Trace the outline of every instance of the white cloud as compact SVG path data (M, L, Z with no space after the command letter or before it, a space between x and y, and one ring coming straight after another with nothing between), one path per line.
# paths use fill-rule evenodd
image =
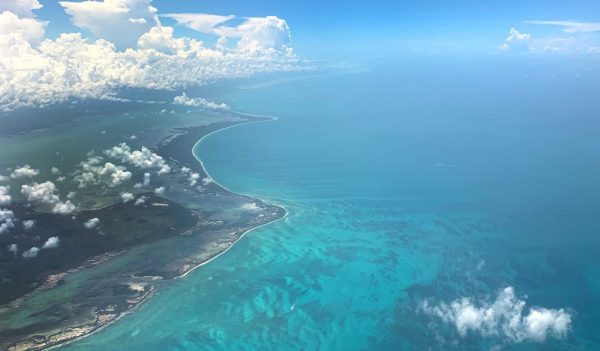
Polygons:
M14 218L14 213L10 210L4 209L0 209L0 221L5 221L5 220Z
M207 185L213 182L213 179L210 177L206 177L202 179L202 181L203 185Z
M60 243L59 237L57 236L53 236L49 238L48 238L44 244L43 243L42 249L53 249L58 247Z
M530 24L560 27L565 34L550 33L546 30L536 35L535 38L530 34L522 33L512 27L506 40L500 47L502 50L523 51L540 54L595 54L595 49L598 45L598 37L591 34L600 32L600 22L559 21L552 21L539 20L535 21L525 21L525 23Z
M12 253L15 257L18 251L18 245L14 243L11 244L7 246L7 251L11 253Z
M251 17L243 18L244 22L236 26L228 26L227 22L237 17L235 16L222 16L198 13L175 13L161 16L175 19L177 23L199 32L215 35L222 38L239 38L238 47L243 48L280 48L288 44L290 40L290 32L286 21L275 16L257 17Z
M154 189L154 193L157 195L163 195L165 192L165 187L163 186L159 187Z
M8 181L8 177L4 176L5 175L0 175L0 182L4 182Z
M78 209L70 200L66 200L68 201L62 202L62 201L55 204L52 209L52 213L64 215L67 215L75 213Z
M241 46L275 47L277 48L289 43L290 39L290 35L289 28L286 21L275 16L269 16L265 17L255 17L247 18L247 21L238 26L236 29L241 38L240 43Z
M10 186L0 186L0 206L5 205L10 205L12 198L9 192L10 188Z
M158 174L170 173L171 169L166 163L162 157L151 151L143 145L140 150L136 150L132 151L130 147L125 143L122 143L104 151L110 157L116 158L124 162L129 163L141 169L158 168Z
M23 41L23 42L33 46L39 44L43 39L45 31L46 22L42 22L32 18L21 18L12 12L8 11L0 12L0 47L6 47L7 42L14 41ZM3 55L8 55L9 52L3 53Z
M35 183L31 185L22 185L21 189L21 193L26 196L28 201L40 203L45 204L54 204L60 201L60 197L56 194L57 190L55 184L49 181L42 183Z
M528 50L528 44L531 38L530 34L520 32L514 28L509 29L509 35L506 39L505 43L499 47L503 50L510 50L508 49L517 50Z
M196 185L199 178L200 178L200 174L198 173L191 173L189 177L190 185L191 186L192 186Z
M564 338L570 329L571 323L571 315L563 309L530 308L528 313L524 314L526 302L516 297L512 287L507 287L499 293L495 301L491 303L484 301L475 304L470 298L462 298L454 301L449 304L443 303L433 306L426 300L419 309L429 315L438 317L447 323L454 324L460 336L464 337L470 332L478 333L485 337L496 336L504 338L512 342L530 341L543 342L547 337Z
M43 183L34 183L30 185L26 184L21 187L21 193L26 196L28 201L52 206L52 213L64 215L72 214L77 211L77 207L69 200L62 202L57 192L58 191L54 183L47 181Z
M11 210L3 209L0 208L0 234L2 234L6 233L12 228L15 226L14 221L14 214Z
M92 229L96 227L100 222L99 218L91 218L82 225L87 229Z
M531 38L530 34L524 33L520 33L517 29L513 28L511 28L509 32L509 36L506 38L507 42L510 42L527 41Z
M134 47L140 37L154 26L159 26L160 24L156 14L156 10L151 4L151 0L106 0L102 1L88 1L78 2L62 1L58 2L64 7L66 13L72 17L72 21L76 26L90 30L96 37L108 40L114 43L121 48Z
M60 174L60 170L56 167L54 165L51 169L51 173L55 175L56 175Z
M151 177L151 173L146 172L145 174L144 172L143 181L140 183L136 183L134 186L134 187L139 188L146 186L146 187L150 185Z
M144 204L146 200L146 198L147 197L141 196L135 201L134 205L138 206Z
M14 179L21 178L26 178L24 177L31 178L36 176L39 174L39 170L35 169L28 165L25 165L21 167L18 167L14 170L10 176L10 177Z
M46 40L35 49L23 39L0 41L0 51L4 53L0 58L0 79L4 82L0 86L0 109L9 110L26 106L43 106L67 101L71 99L93 99L116 100L120 88L140 88L160 90L172 90L205 85L218 80L243 77L265 72L299 70L301 66L292 51L265 49L221 51L205 48L202 43L192 39L187 39L182 42L176 53L168 54L154 50L128 50L119 53L112 44L104 40L89 42L81 37L80 33L61 34L56 40Z
M34 258L37 256L40 250L39 248L34 246L35 247L32 247L28 250L23 252L22 255L23 257L27 259Z
M91 156L87 159L79 164L80 169L76 171L74 179L78 184L78 188L86 188L92 186L103 184L112 187L117 186L131 179L132 175L125 167L116 165L110 162L105 162L104 165L101 165L103 161L102 157L96 156Z
M246 203L241 206L241 209L252 212L255 212L261 210L261 208L255 203Z
M236 48L227 48L222 45L212 48L205 47L202 41L184 37L174 38L172 28L159 25L149 0L108 0L104 1L61 2L76 24L95 32L97 37L108 38L91 41L83 38L81 33L60 33L55 40L47 39L42 41L45 23L34 18L20 18L9 12L3 17L8 33L0 34L0 110L11 110L22 107L41 106L77 99L93 99L118 100L120 88L139 88L161 90L182 90L192 86L202 86L219 80L243 77L266 72L298 70L306 67L285 44L290 39L286 22L275 17L249 18L237 27L217 26L224 36L240 39ZM119 47L130 46L127 50L119 51L113 42Z
M217 29L219 25L237 17L233 15L228 15L226 16L210 14L194 13L175 13L171 14L160 15L162 17L174 19L178 24L183 25L198 32L222 36Z
M125 193L121 193L121 195L120 195L123 202L126 203L130 201L134 200L134 196L133 194L128 192L123 192Z
M525 23L541 25L546 25L557 26L562 27L564 32L569 33L585 33L596 32L600 31L600 22L590 22L568 21L560 21L538 20L534 20L532 21L526 21Z
M24 220L22 223L24 230L29 230L33 228L35 224L35 221L33 220Z
M21 17L34 17L32 10L36 10L42 8L42 6L38 0L4 0L0 2L0 12L9 11Z
M151 178L151 174L147 172L145 173L144 174L143 183L141 183L145 186L149 186L150 184Z
M174 104L189 106L202 107L206 109L221 110L230 110L230 108L227 104L223 103L219 104L211 101L209 101L203 98L191 98L187 96L185 92L180 96L176 96L173 101Z
M154 27L140 37L137 43L137 47L144 50L151 49L168 54L175 54L179 48L183 48L186 44L184 39L175 39L173 36L173 27L159 26L158 27Z
M103 167L103 172L110 172L111 182L112 185L115 186L120 184L130 179L132 175L132 173L128 171L125 171L122 167L114 166L113 164L106 162L104 169ZM101 173L102 176L105 173Z

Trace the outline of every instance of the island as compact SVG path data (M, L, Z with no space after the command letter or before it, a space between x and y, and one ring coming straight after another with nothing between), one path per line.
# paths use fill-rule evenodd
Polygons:
M0 255L0 350L39 350L66 343L86 336L114 322L137 308L163 286L183 277L193 270L227 251L248 231L285 217L286 211L282 206L233 192L220 185L211 178L193 152L195 144L210 133L241 124L272 120L268 117L250 116L233 112L195 111L181 111L166 113L158 107L137 111L138 121L143 123L144 114L162 115L203 113L212 116L209 122L188 119L185 126L178 126L159 131L147 129L142 142L132 136L128 142L149 143L152 154L164 160L163 167L172 170L166 174L154 177L152 186L107 187L77 190L81 210L72 215L60 216L21 198L2 208L13 213L15 219L35 224L34 229L17 222L9 233L0 235L0 247L9 248L14 245L15 250L5 250ZM16 253L16 248L42 247L53 237L60 238L60 246L29 259L22 251ZM79 177L77 162L63 162L63 168L70 171L64 172L71 180ZM63 120L59 122L77 129L81 120ZM23 131L12 131L2 138L23 138ZM143 169L132 175L130 182L136 177L150 178ZM133 130L126 112L122 112L121 120ZM99 147L108 148L112 145L99 143ZM123 140L129 131L121 133Z

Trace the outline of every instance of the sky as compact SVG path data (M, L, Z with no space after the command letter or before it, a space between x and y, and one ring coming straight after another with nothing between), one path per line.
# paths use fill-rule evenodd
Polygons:
M226 1L207 0L201 1L186 0L182 1L154 0L153 4L159 13L208 13L249 17L274 15L284 19L291 29L294 48L314 59L333 59L350 53L354 56L382 56L410 51L430 53L456 53L485 54L494 53L508 36L511 28L531 34L533 39L560 38L571 38L562 31L565 27L527 23L527 21L551 21L600 22L600 3L596 1L492 1L477 2L460 0L448 1L345 1L341 0L325 1L310 0L300 1L287 1L265 0L249 2L240 0ZM76 30L70 23L61 6L55 1L42 1L44 8L39 11L40 16L52 20L48 31L53 34L63 31ZM175 26L176 34L195 35L183 27ZM168 26L176 23L170 19L160 19ZM600 47L600 34L594 36L595 42Z
M0 110L9 111L24 107L39 107L76 99L119 99L118 91L123 88L137 88L182 91L192 86L203 86L219 80L250 76L262 73L315 69L321 62L355 64L378 59L402 58L426 55L475 59L492 56L503 57L548 57L569 60L582 58L596 62L600 55L600 3L589 1L513 1L469 3L465 1L286 1L265 0L250 2L246 1L88 0L3 0L0 4L0 63Z

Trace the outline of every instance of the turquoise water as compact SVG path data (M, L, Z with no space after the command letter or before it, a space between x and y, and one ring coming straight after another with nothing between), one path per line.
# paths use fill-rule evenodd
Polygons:
M499 345L506 349L600 349L600 338L596 332L600 322L600 238L597 220L600 211L599 112L597 74L546 62L532 62L528 65L495 62L483 67L454 62L436 63L374 63L370 70L287 81L232 93L224 98L238 110L277 116L278 121L249 124L214 134L195 149L213 178L232 190L270 199L287 207L289 217L248 234L223 256L162 290L141 309L95 335L63 348L71 350L291 350L489 349ZM543 343L513 343L497 335L482 336L474 332L462 338L453 327L419 311L421 301L448 302L460 297L491 298L508 285L531 306L568 309L574 321L566 339L549 338Z

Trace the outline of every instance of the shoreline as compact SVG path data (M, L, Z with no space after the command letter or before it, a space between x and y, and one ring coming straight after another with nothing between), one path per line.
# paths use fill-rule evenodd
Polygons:
M246 196L264 201L266 203L271 203L271 204L282 208L285 212L283 216L277 219L257 226L247 230L240 235L238 239L233 242L230 246L220 253L213 257L197 265L175 279L182 279L188 276L192 272L216 259L227 252L247 234L255 230L287 218L289 212L283 204L270 201L263 200L261 196L240 193L232 190L216 181L208 172L201 159L194 151L198 145L199 145L210 136L219 132L232 128L252 123L269 122L278 120L278 117L251 114L247 114L235 111L231 111L244 116L266 118L266 120L256 120L243 122L215 130L201 137L193 146L191 151L193 156L199 163L205 174L212 179L215 184L228 191L235 194Z
M211 179L214 184L225 191L237 196L250 198L278 208L283 211L283 215L277 217L266 222L246 229L233 240L229 244L224 250L209 258L194 265L190 265L189 269L182 268L182 273L172 277L173 281L186 278L191 272L211 262L228 251L241 239L248 233L254 230L286 218L289 212L283 205L269 201L264 200L258 196L243 194L233 191L219 183L208 173L204 164L194 151L197 145L213 134L231 128L251 123L273 121L278 119L274 117L246 114L234 111L230 111L247 119L230 125L211 131L201 137L194 143L190 152L202 171ZM34 340L35 335L31 335L8 346L7 350L45 350L56 349L83 339L100 331L107 327L116 323L129 314L133 313L144 305L155 293L157 289L157 285L147 285L149 291L144 291L143 295L139 297L139 301L110 319L105 321L100 321L98 317L102 313L95 313L96 318L91 324L85 325L76 325L65 328L56 333L45 336L44 341L51 338L60 338L62 334L67 334L70 332L76 332L80 327L82 334L55 344L45 345L42 343L37 346ZM171 138L167 144L179 136L176 132ZM254 118L262 118L264 119L247 120ZM22 299L31 293L17 299ZM131 249L120 252L122 254ZM103 255L108 255L112 253L108 252ZM227 235L235 234L235 231L229 234Z

